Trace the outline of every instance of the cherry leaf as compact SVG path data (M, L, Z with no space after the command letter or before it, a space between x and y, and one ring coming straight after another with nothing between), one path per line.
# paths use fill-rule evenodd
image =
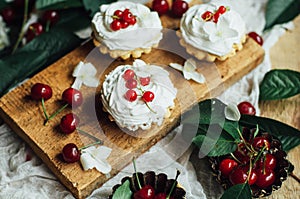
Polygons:
M250 199L252 198L251 194L251 190L249 184L247 183L243 183L245 184L238 184L231 187L225 191L221 198L222 199L233 199L231 198L238 199Z
M126 180L122 185L117 188L113 195L112 199L131 199L132 195L132 191L130 189L130 184L129 180Z

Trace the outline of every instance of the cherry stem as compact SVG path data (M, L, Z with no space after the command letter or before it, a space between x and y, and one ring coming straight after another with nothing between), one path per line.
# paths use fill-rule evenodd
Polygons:
M50 28L51 21L49 20L47 20L45 28L45 31L48 32Z
M238 127L237 130L239 135L242 139L243 143L244 143L246 148L250 151L253 151L251 148L250 149L246 141L242 135L242 134L239 129Z
M101 146L103 143L100 139L100 141L95 142L87 145L80 148L79 149L80 151L89 147L100 144Z
M299 183L300 183L300 181L299 177L294 174L295 173L290 173L289 175L295 180Z
M133 158L133 164L135 173L137 180L139 188L142 189L142 187L138 176L136 167L135 158Z
M96 140L96 141L101 143L102 145L103 143L103 141L96 137L81 129L77 128L76 128L78 131L80 133L93 139Z
M250 162L249 169L247 178L247 182L249 182L251 175L252 170L253 168L252 169L253 165L251 160Z
M266 148L266 147L265 145L257 156L253 163L253 165L256 163L263 153ZM265 172L264 170L263 172Z
M242 164L241 161L240 161L235 157L233 153L230 153L230 154L234 160L241 164Z
M175 188L176 184L177 186L177 181L179 174L180 176L180 172L178 169L177 171L174 183L173 184L170 191L167 196L166 199L169 199L172 193Z
M29 0L25 0L24 13L23 21L22 23L21 30L18 37L17 41L14 46L12 52L12 54L14 54L18 47L21 41L24 36L25 32L25 30L23 30L27 21L28 15L28 4Z
M41 100L43 112L46 119L47 121L49 118L49 117L46 111L45 102L44 98L41 99Z
M48 121L55 117L57 115L62 111L69 105L67 104L64 105L64 106L59 109L51 115L48 117L49 118L44 121L44 125L46 125Z

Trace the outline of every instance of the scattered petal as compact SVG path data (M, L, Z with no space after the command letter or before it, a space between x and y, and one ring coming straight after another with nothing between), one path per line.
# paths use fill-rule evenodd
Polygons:
M168 65L175 69L181 71L183 71L183 66L179 64L175 63L171 63Z
M237 106L233 104L228 104L225 108L225 118L232 121L239 121L241 116L240 112L239 111Z
M85 86L92 87L97 87L99 83L99 80L95 77L97 73L97 71L95 67L90 63L85 63L81 61L80 61L78 65L75 68L72 75L76 78L72 86L74 88L80 89L81 85L84 84Z

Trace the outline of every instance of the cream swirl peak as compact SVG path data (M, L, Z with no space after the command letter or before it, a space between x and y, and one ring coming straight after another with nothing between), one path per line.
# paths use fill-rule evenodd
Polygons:
M132 65L121 65L109 73L102 85L101 96L103 107L113 118L116 123L121 127L134 131L140 128L144 130L150 128L153 123L160 125L162 124L164 118L170 115L169 109L174 107L175 105L174 101L177 94L177 90L173 85L169 77L169 73L161 67L154 65L147 64L141 60L136 60ZM139 80L136 88L129 89L126 85L127 81L124 77L124 73L129 69L133 70L135 74L135 78ZM142 97L144 91L151 91L155 96L151 102L145 102ZM128 90L134 90L137 94L137 98L133 101L128 100L125 95ZM149 76L150 82L144 86L141 85L140 78L145 78Z
M133 50L137 48L148 48L153 46L157 44L162 38L162 32L161 34L162 27L161 22L157 13L158 12L153 12L147 7L141 4L130 2L124 1L109 4L105 4L100 7L100 11L95 14L92 20L92 27L94 34L95 38L100 42L104 44L111 50ZM114 19L114 12L117 10L123 11L128 8L132 14L136 17L136 23L125 28L117 31L112 30L110 26Z
M180 29L183 38L185 42L196 48L200 50L205 51L218 56L224 56L232 51L234 44L240 44L243 39L245 35L246 31L245 23L239 14L233 10L227 8L227 10L218 17L217 21L207 20L203 17L202 17L205 12L209 12L214 13L218 10L218 6L214 4L200 4L192 7L184 14L181 20Z

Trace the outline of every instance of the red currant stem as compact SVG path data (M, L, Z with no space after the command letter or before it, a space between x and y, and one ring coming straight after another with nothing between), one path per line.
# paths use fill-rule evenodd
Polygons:
M241 164L243 164L233 155L235 154L231 153L230 154L234 160Z
M98 141L87 145L80 148L79 149L80 151L87 148L92 146L100 144L98 145L102 145L104 143L102 141Z
M69 105L67 104L66 104L63 106L51 115L50 114L49 118L44 121L44 125L46 125L48 121L55 117L57 115L62 111Z
M180 175L180 171L178 169L177 171L174 183L172 185L171 189L166 198L167 199L169 199L172 193L175 188L175 186L178 184L176 183L179 175Z
M24 36L25 32L25 30L23 30L25 25L27 21L28 15L28 4L29 0L25 0L24 11L24 15L22 24L20 33L19 34L17 41L14 46L12 52L12 54L14 54L18 47L21 41Z
M299 183L300 183L300 178L293 173L288 174L295 180Z
M133 158L133 162L134 170L137 180L139 188L140 189L142 189L142 187L138 176L136 167L135 158Z
M46 119L47 121L49 117L46 111L45 102L44 98L41 99L41 100L43 112Z
M76 128L80 134L82 134L91 138L99 142L101 142L102 145L103 143L103 141L96 137L81 129L77 128Z
M145 103L149 110L155 114L157 114L157 112L156 112L151 108L147 102L145 102Z

